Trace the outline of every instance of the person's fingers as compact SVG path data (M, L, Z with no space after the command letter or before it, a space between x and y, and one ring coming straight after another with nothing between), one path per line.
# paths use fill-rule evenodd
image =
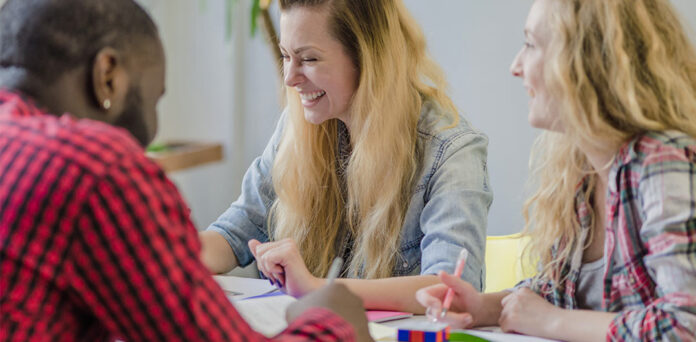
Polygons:
M275 242L270 242L259 244L256 248L257 258L262 256L268 253L274 252L279 253L283 255L288 255L297 254L299 257L299 252L294 244L289 240L283 240Z
M268 243L262 243L257 240L253 239L247 242L252 253L257 261L257 268L270 282L273 285L279 286L279 282L277 278L272 274L279 271L273 268L274 264L269 262L268 261L267 253L273 249L275 243L272 242Z
M434 322L438 321L441 315L441 309L439 305L435 305L433 306L429 306L426 308L425 315L428 319Z
M416 300L422 305L427 308L433 306L437 305L441 305L441 301L442 301L448 289L445 285L441 284L436 284L418 290L416 293Z
M264 256L258 256L256 259L257 263L257 267L259 271L263 273L267 278L272 279L271 272L269 269L269 265L265 262L265 260Z
M498 324L503 332L512 333L516 332L512 325L513 321L513 309L510 302L508 302L507 306L503 306L500 316L498 320ZM512 296L507 296L510 297Z
M248 246L251 252L255 259L257 257L256 248L262 243L255 239L253 239L248 241Z
M274 253L270 252L267 252L257 259L257 264L262 265L258 268L263 270L264 274L275 284L279 286L281 283L276 274L284 273L284 269L280 266L274 257Z
M301 267L305 267L304 262L295 243L292 239L284 239L279 241L263 243L253 240L249 240L249 246L257 261L257 265L260 271L275 284L280 287L285 287L289 269L294 274L302 273Z
M286 284L287 278L298 280L299 278L304 279L307 275L311 276L295 244L292 240L283 240L273 249L266 252L269 261L278 266L272 270L282 285Z
M448 287L453 289L455 293L460 294L464 294L470 292L475 289L468 283L458 277L448 274L443 271L438 272L438 276L443 284Z
M501 311L501 313L498 319L498 325L504 332L507 325L507 310L504 305Z
M513 333L514 331L509 323L510 321L507 316L502 316L502 314L498 322L498 323L501 329L504 333Z
M255 247L256 249L256 254L260 256L264 254L270 250L272 250L278 247L279 243L280 242L268 242L264 243L260 243Z
M451 326L456 328L463 329L469 328L473 323L473 316L469 313L459 313L448 311L444 317L438 317L438 321L441 322L446 323Z
M257 268L262 275L269 280L272 285L276 285L274 281L274 277L272 276L267 268L267 265L262 261L263 253L259 253L259 246L264 245L257 240L253 239L248 242L249 248L252 254L257 261Z
M518 297L535 296L536 294L535 292L528 288L524 287L525 288L520 288L515 291L518 295Z
M504 307L506 306L513 301L514 301L517 299L518 291L520 290L516 291L515 291L504 297L501 301L501 305Z
M273 285L275 285L274 280L273 282L273 277L272 277L259 267L259 271L263 276L265 278Z
M269 253L265 255L261 258L261 262L263 266L265 272L271 274L279 274L284 272L284 269L282 265L282 261L275 258Z
M277 273L273 273L273 277L277 280L279 288L284 288L285 286L285 277L284 272L275 272Z
M262 262L264 263L267 270L272 273L284 273L284 268L292 266L293 260L296 257L290 253L288 248L281 246L265 251L261 257Z

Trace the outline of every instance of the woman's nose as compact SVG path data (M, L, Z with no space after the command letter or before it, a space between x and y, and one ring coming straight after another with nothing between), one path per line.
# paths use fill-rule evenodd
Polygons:
M520 51L515 57L510 67L510 71L514 77L522 77L523 75L523 69L521 63L521 55L522 51Z
M300 68L293 63L289 61L284 65L284 81L286 85L290 87L294 87L301 83L303 79L302 73L300 72Z

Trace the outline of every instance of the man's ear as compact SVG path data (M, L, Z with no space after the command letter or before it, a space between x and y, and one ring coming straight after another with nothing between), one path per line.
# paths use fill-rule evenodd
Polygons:
M125 105L126 98L129 88L130 80L124 64L124 59L123 55L113 48L107 47L100 50L95 57L92 67L91 85L96 103L96 105L105 116L105 121L113 123L123 110Z

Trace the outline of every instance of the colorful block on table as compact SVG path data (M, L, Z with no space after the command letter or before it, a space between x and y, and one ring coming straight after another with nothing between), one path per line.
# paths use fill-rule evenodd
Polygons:
M416 324L407 328L399 328L397 334L397 340L400 342L444 342L448 341L449 329L447 325L440 323L424 323L420 324Z

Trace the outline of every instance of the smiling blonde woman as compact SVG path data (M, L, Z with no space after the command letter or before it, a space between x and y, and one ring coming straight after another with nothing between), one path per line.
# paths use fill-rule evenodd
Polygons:
M333 259L338 256L346 260L340 276L354 279L341 280L362 297L367 307L423 312L413 297L417 288L436 282L434 274L441 270L451 272L461 247L466 247L471 255L463 277L480 289L482 285L486 218L492 198L486 168L487 138L461 117L445 92L446 84L441 70L427 55L423 34L400 0L281 0L280 40L287 97L287 106L276 131L262 156L256 160L245 176L242 195L202 236L204 262L215 272L225 272L238 265L247 265L256 257L260 271L287 292L299 296L320 286Z

